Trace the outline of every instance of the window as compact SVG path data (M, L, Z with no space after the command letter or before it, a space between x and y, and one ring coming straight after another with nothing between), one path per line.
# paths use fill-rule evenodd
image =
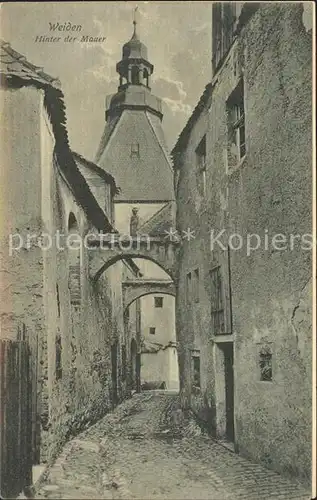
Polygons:
M260 381L272 381L272 352L270 347L266 346L260 350L259 362L260 370Z
M210 271L211 293L211 326L213 335L221 334L225 333L224 311L223 296L223 289L221 276L221 272L220 265Z
M199 301L199 269L195 269L193 275L193 297L195 302L198 303Z
M201 385L200 380L200 358L198 355L194 355L192 358L192 382L195 387L199 387L199 389Z
M201 196L205 196L206 192L206 134L200 142L195 152L196 154L196 167L197 181L198 189L201 195Z
M154 297L154 302L155 308L163 308L163 297Z
M191 273L189 272L186 277L186 300L187 304L190 304L192 299L192 280Z
M213 72L215 72L221 63L233 41L234 34L235 22L239 13L235 11L242 9L235 4L240 4L240 2L215 2L213 6L212 15L212 60Z
M140 157L139 144L140 143L132 143L131 146L131 158L138 158Z
M244 90L243 81L241 81L230 97L227 102L227 116L228 138L227 156L228 162L228 167L234 166L246 155L245 130L244 94Z
M149 330L150 335L155 335L156 328L154 327L150 327Z

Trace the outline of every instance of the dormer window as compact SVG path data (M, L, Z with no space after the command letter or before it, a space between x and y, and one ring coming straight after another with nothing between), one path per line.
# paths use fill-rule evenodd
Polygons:
M131 146L131 158L138 158L140 157L139 144L140 143L132 143Z

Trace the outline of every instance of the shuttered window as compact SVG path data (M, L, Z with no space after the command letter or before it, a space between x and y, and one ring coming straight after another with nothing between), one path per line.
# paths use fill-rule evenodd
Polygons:
M210 285L211 315L211 331L213 335L232 334L231 305L231 295L230 272L230 259L229 246L224 251L220 251L218 257L219 265L210 270Z
M223 286L222 281L221 270L220 265L210 271L211 293L211 320L212 332L216 335L225 333L224 310Z
M213 5L212 18L212 59L213 71L215 72L223 59L226 55L233 41L236 18L237 15L236 10L237 9L236 2L217 2Z
M233 167L239 163L246 154L246 145L245 122L244 88L243 80L241 80L227 101L227 122L228 134L227 157L228 167Z

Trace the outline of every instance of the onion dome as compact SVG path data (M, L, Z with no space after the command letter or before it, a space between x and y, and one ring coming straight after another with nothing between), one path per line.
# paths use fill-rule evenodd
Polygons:
M136 31L136 20L133 21L134 26L134 30L133 34L131 38L128 42L123 45L122 54L122 59L142 59L147 60L148 55L147 52L147 47L140 41Z

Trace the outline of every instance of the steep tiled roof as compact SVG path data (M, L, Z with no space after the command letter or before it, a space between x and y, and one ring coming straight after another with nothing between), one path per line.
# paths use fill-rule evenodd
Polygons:
M1 79L4 77L8 79L15 77L19 77L26 81L35 81L46 86L47 84L59 88L60 86L60 80L45 73L42 68L34 65L27 61L26 57L14 50L8 42L0 39L0 71Z
M108 123L107 124L104 130L100 143L96 156L96 160L94 161L98 162L114 130L119 120L121 115L119 115L114 118Z
M158 236L166 235L166 231L168 231L172 228L175 228L175 216L173 208L173 202L170 202L165 205L158 211L139 228L138 232L141 234L146 234L153 237Z
M102 148L99 147L98 164L114 176L121 192L115 200L134 202L163 201L167 202L175 199L173 183L173 174L171 162L162 142L163 132L158 135L158 129L162 126L156 123L154 117L150 122L146 111L137 109L124 109L119 120L113 125L112 121L106 124L106 130L102 140ZM139 153L132 155L132 148L135 144L138 148ZM106 143L104 139L105 133L108 138ZM107 131L110 126L111 131Z
M29 86L39 89L44 90L44 105L49 117L52 127L55 139L55 143L54 156L56 161L56 165L72 190L78 202L82 207L86 214L89 221L100 231L113 231L113 227L103 211L99 206L88 185L84 177L77 166L73 154L70 149L68 139L68 135L66 127L66 116L64 100L64 96L60 88L60 81L44 73L42 69L32 64L21 54L12 49L9 43L1 40L0 46L1 50L0 55L0 85L9 88L19 88Z
M161 125L161 121L159 117L158 116L148 112L146 112L146 115L151 126L152 127L155 134L159 143L168 163L172 170L172 160L169 154L168 155L168 150L164 134L163 129Z
M116 185L116 183L114 177L101 168L96 164L86 159L81 155L80 154L73 151L72 152L72 153L75 159L75 161L81 163L91 170L95 172L111 186L112 192L113 194L117 194L121 191L120 190Z

